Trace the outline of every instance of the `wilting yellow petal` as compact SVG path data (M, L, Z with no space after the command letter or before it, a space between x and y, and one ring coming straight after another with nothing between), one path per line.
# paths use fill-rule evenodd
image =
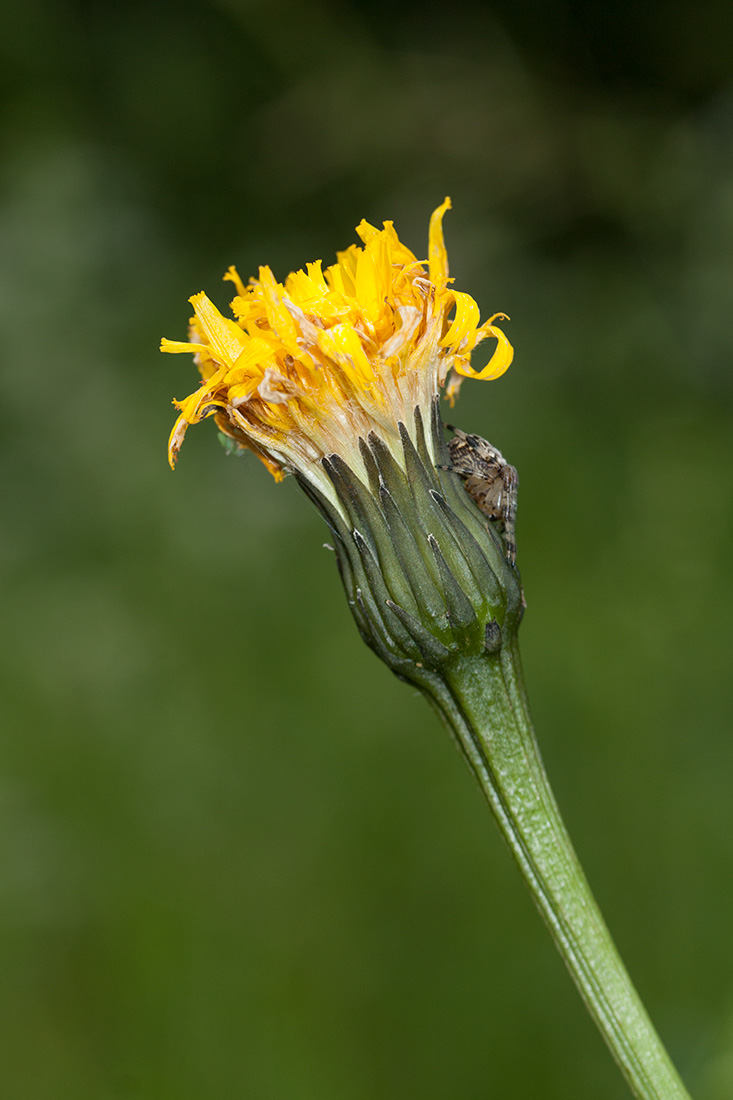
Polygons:
M380 230L366 221L367 220L363 219L356 228L356 231L364 244L367 244L372 239L380 234Z
M198 323L210 346L210 350L214 358L230 367L246 345L248 338L241 328L234 322L223 317L217 308L208 298L204 292L192 296L189 300L194 307Z
M246 294L246 289L234 265L230 265L226 273L223 277L223 281L231 281L236 287L238 295L244 297Z
M452 293L455 300L455 317L447 332L441 341L441 347L458 346L464 338L475 333L480 317L479 307L471 296L465 293L453 291Z
M175 469L178 454L188 427L188 422L183 415L179 415L170 434L168 444L168 458L171 469Z
M387 243L385 234L377 232L376 236L371 237L358 258L355 281L355 297L372 322L376 322L384 311L384 303L392 281L392 276Z
M488 364L481 371L476 371L466 362L456 361L453 368L458 374L477 380L492 380L501 376L512 363L514 355L514 349L502 330L494 326L485 327L486 335L494 336L497 340L497 347Z
M339 324L328 330L320 330L318 340L319 348L340 368L353 386L362 390L369 385L373 376L372 366L365 352L363 344L357 332L348 324Z
M242 351L226 375L227 384L237 384L252 374L262 375L266 365L273 356L273 345L265 340L257 337L250 339L248 344Z
M429 279L436 286L443 284L447 281L449 272L447 253L445 246L442 225L444 213L452 207L450 198L446 197L444 201L431 215L429 227Z
M356 245L352 245L347 249L337 253L337 257L341 271L341 277L345 286L347 295L355 296L355 287L354 283L355 279L358 260L363 250Z
M416 256L400 240L396 232L392 221L384 221L384 231L389 242L392 258L392 264L398 264L402 266L412 265L418 262Z
M195 353L200 351L209 352L209 346L204 344L188 342L172 341L165 338L161 338L160 351L166 353Z
M284 288L277 284L269 267L260 267L260 284L263 294L268 323L272 332L290 354L296 355L300 352L297 343L297 331L293 318L284 303L282 296Z

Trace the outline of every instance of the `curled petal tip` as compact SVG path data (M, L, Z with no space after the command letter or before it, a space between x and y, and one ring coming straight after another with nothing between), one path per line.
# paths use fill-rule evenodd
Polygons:
M168 447L168 459L171 469L175 470L178 455L188 426L188 422L184 416L180 415L176 421L169 438Z
M497 346L488 364L481 371L475 371L467 360L454 363L454 370L460 375L477 380L494 380L500 377L512 363L514 356L514 348L502 330L493 326L488 326L485 330L486 335L493 336L497 339Z

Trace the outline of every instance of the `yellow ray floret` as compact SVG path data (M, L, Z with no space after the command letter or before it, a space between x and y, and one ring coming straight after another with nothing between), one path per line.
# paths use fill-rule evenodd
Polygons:
M412 423L416 405L426 414L432 399L452 373L446 392L452 399L463 377L485 380L499 377L512 362L513 348L495 321L509 318L497 313L481 326L478 304L467 294L452 289L441 221L451 202L447 197L430 218L427 261L421 261L402 243L389 220L380 230L363 220L356 229L362 243L337 254L337 262L323 271L320 259L278 283L269 267L260 267L259 278L245 285L232 266L224 277L237 291L231 306L235 320L225 317L203 292L191 297L190 342L162 340L161 351L193 353L202 378L201 386L187 398L174 402L180 413L169 439L169 461L173 467L187 427L213 415L219 428L242 446L253 450L277 477L295 468L317 482L320 458L336 452L359 467L358 439L375 429L390 446L398 437L398 422ZM490 336L497 344L487 364L476 371L469 360L477 345Z

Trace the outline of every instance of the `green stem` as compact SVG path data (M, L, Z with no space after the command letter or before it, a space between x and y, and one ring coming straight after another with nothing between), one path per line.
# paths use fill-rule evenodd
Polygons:
M689 1100L689 1096L655 1030L623 964L590 889L561 818L542 763L528 711L516 646L497 657L470 657L458 659L445 674L445 686L428 692L456 737L487 798L540 911L588 1009L638 1100Z

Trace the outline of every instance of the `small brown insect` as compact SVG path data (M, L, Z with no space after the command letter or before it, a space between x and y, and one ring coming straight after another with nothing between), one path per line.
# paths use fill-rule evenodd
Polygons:
M440 467L454 473L464 481L465 488L483 514L492 521L499 521L503 526L507 560L513 566L516 558L515 523L517 504L518 477L516 469L506 462L502 454L483 438L475 434L468 434L450 425L445 425L456 434L448 445L452 465Z

